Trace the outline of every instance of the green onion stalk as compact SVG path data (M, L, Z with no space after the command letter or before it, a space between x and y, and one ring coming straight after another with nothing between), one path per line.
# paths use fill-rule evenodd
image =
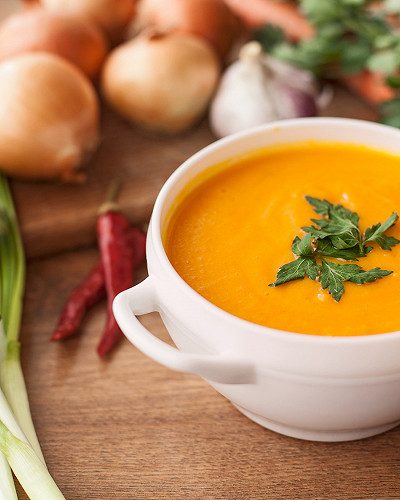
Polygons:
M0 335L0 464L0 495L9 500L16 499L15 489L9 468L10 466L30 499L65 499L47 470L32 420L26 388L20 361L20 345L19 336L22 312L22 305L25 283L25 258L22 241L15 209L7 178L0 174ZM5 467L8 461L9 467Z
M0 498L7 500L18 500L17 493L15 487L13 476L8 462L5 456L0 452Z
M1 445L0 447L0 493L2 494L1 498L8 500L17 500L17 496L13 478L9 464L5 455L1 453ZM4 425L22 440L26 442L26 438L23 434L5 397L2 391L0 389L0 414L1 418L0 422L4 422ZM1 339L5 338L2 322L0 319L0 329Z

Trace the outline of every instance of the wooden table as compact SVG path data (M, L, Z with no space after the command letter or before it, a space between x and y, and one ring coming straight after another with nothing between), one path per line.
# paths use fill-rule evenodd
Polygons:
M279 435L251 422L199 377L174 372L145 357L124 339L108 359L99 359L95 350L105 319L105 303L97 305L85 319L81 334L63 343L48 342L63 303L72 288L78 284L97 257L92 223L106 186L117 165L124 165L122 180L127 182L122 202L133 219L146 219L159 188L171 171L187 156L213 139L205 123L183 137L169 139L148 137L132 129L110 113L106 113L104 126L107 136L99 154L90 166L88 185L76 188L53 185L14 183L13 187L21 217L27 253L29 257L25 303L22 328L22 361L36 428L50 472L68 500L199 499L400 499L400 428L369 439L344 443L320 443L303 441ZM375 113L341 89L325 114L373 119ZM150 314L142 320L164 340L168 337L158 317ZM136 176L129 169L128 157L142 165ZM147 271L143 265L136 279L143 279ZM18 487L20 498L27 499L25 493ZM57 241L64 234L64 243Z

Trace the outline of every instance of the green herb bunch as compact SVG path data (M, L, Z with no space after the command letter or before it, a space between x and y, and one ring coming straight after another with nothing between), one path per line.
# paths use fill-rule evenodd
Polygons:
M333 262L329 259L338 259L357 262L360 257L365 257L374 248L367 244L374 242L385 250L390 250L400 242L397 238L384 234L398 219L397 213L393 213L383 224L378 223L366 229L363 234L359 228L359 218L358 214L347 209L341 205L335 205L326 200L306 196L306 200L313 208L315 212L324 218L318 219L311 219L315 225L302 227L306 234L301 240L297 235L292 244L292 251L298 257L293 261L288 263L279 268L276 281L268 286L274 287L293 280L308 278L319 281L323 289L327 289L337 303L345 292L343 282L347 281L359 284L373 282L394 272L377 268L366 270L355 264L344 264Z
M359 73L364 69L385 75L387 84L394 89L400 88L400 29L387 19L391 18L396 23L400 24L400 0L385 0L380 3L379 10L372 8L372 0L297 0L299 9L316 29L312 38L295 43L286 39L282 30L269 25L255 33L255 37L263 46L266 51L277 58L311 71L319 77L336 79L346 75ZM400 127L400 98L396 97L381 106L381 121L392 126Z

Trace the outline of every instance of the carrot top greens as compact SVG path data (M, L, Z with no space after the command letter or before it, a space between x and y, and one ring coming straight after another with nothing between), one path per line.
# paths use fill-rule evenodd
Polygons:
M367 244L373 242L385 250L390 250L400 242L397 238L384 234L388 229L394 225L398 218L397 213L393 213L383 224L379 222L368 228L362 233L359 227L359 215L340 205L335 205L326 200L306 196L306 200L313 208L315 212L324 218L310 220L315 224L301 228L307 233L301 240L297 235L292 244L292 252L296 256L295 260L286 264L279 268L276 281L268 286L274 287L293 280L308 278L319 281L323 289L327 289L337 303L345 292L343 282L347 281L359 284L375 281L394 272L377 268L370 270L364 270L359 265L338 263L330 261L329 258L344 260L355 261L362 257L366 257L373 247Z

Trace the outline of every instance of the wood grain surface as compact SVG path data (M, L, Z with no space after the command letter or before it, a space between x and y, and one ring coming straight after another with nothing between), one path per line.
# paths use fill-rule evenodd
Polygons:
M94 222L98 207L112 178L119 175L124 185L120 203L134 222L146 222L158 191L169 174L185 159L198 149L214 140L205 121L183 137L152 137L133 128L105 109L103 119L103 144L88 168L88 182L81 186L12 182L29 260L22 329L22 362L36 428L50 472L68 500L205 499L316 499L337 500L400 499L400 428L362 441L329 444L302 441L282 436L267 430L250 421L199 377L175 372L156 363L136 350L125 338L110 356L99 360L96 349L105 321L105 303L98 304L87 316L78 335L62 343L49 342L63 303L73 287L79 283L98 256L94 241ZM375 112L341 89L337 89L335 98L324 114L374 119ZM165 340L169 337L156 314L142 318L151 330ZM147 273L144 265L136 278L141 281ZM18 485L19 498L25 500L27 496Z

